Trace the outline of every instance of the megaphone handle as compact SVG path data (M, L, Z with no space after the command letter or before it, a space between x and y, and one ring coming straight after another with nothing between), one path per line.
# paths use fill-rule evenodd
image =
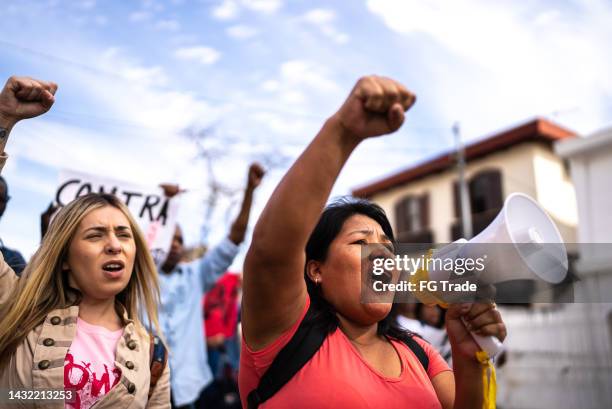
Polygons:
M490 358L492 358L497 355L501 351L502 347L502 342L497 338L493 336L484 336L478 335L473 332L470 332L471 335L477 343L481 348L483 350L487 353Z

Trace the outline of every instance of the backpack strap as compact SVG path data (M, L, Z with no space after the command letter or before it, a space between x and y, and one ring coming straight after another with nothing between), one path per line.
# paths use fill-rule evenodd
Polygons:
M150 333L150 387L148 397L149 399L151 397L155 387L163 372L167 364L167 360L168 356L166 348L159 337Z
M406 339L402 342L407 345L409 349L413 352L418 359L425 371L427 373L429 363L429 359L426 353L419 343L413 339L418 335L414 335Z
M277 355L268 369L262 376L257 387L248 394L247 401L248 409L257 409L259 405L271 398L278 391L312 358L322 345L328 334L325 328L313 324L310 319L313 313L311 306L293 336ZM429 358L420 344L411 337L403 341L416 356L427 373Z
M319 349L328 335L327 331L323 327L312 324L309 319L312 314L311 306L306 315L293 336L277 355L270 366L261 378L257 387L249 393L247 399L248 405L248 409L256 409L262 403L269 399L285 385L314 355Z

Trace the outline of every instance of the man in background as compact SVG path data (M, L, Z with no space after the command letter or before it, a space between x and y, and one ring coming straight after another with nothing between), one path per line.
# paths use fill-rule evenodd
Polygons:
M205 256L190 262L181 262L184 251L182 230L177 226L167 258L160 266L159 271L161 302L159 308L159 321L170 350L171 388L172 408L193 408L201 393L213 381L213 375L208 364L205 337L203 329L202 297L228 269L238 252L239 246L245 238L254 191L260 184L264 174L263 169L257 164L252 164L249 169L245 193L239 214L231 226L228 236L206 252ZM168 197L179 192L178 186L162 185Z
M6 262L15 272L19 276L20 276L27 263L19 251L6 247L0 238L0 250ZM8 186L4 178L0 175L0 219L5 212L7 203L10 199L8 192Z

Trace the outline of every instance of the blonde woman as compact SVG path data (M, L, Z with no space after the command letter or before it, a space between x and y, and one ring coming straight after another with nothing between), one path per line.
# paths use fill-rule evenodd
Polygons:
M0 257L0 394L0 407L37 407L86 409L95 404L95 408L170 408L169 370L167 365L150 394L150 337L138 317L139 306L145 310L153 326L158 330L156 306L159 295L157 273L141 232L125 206L112 195L91 194L76 200L57 213L38 249L19 279L4 260ZM0 94L0 171L7 159L4 149L8 135L17 121L46 113L54 101L56 84L22 77L11 77ZM44 395L16 391L48 389L56 392ZM27 397L38 399L45 397L57 398L43 403L38 400L26 401Z

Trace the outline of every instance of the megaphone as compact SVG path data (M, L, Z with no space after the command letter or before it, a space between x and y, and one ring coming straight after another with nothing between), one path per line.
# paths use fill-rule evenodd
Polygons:
M518 279L541 280L553 284L560 283L566 276L568 269L567 252L558 228L542 208L530 197L521 193L514 193L508 196L501 211L487 228L470 240L460 239L446 246L432 252L432 258L462 258L475 260L479 258L483 261L484 267L477 278L480 283L489 284ZM496 337L485 337L472 333L473 338L491 358L501 350L501 343ZM453 271L433 267L428 272L429 279L440 281L448 280ZM506 244L500 247L491 244Z

